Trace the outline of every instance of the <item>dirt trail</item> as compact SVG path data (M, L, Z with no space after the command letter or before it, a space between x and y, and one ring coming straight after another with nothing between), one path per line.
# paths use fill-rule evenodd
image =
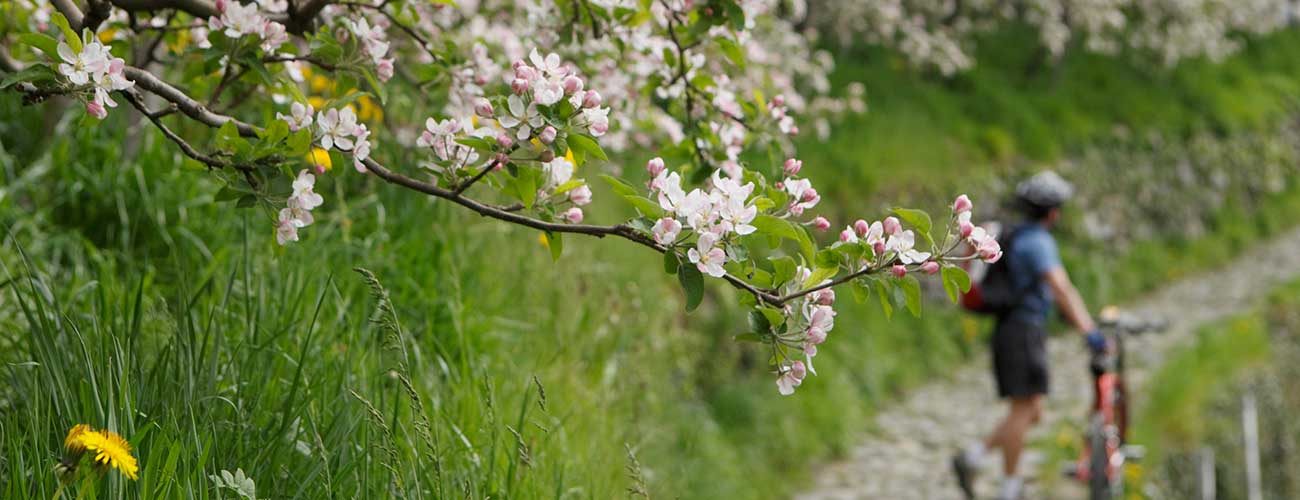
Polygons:
M871 427L873 431L842 460L819 467L814 485L797 500L904 499L960 499L959 492L949 470L949 458L956 449L984 435L1004 415L1004 406L995 402L995 392L986 357L955 370L949 378L920 387L897 404L877 415ZM1123 307L1129 312L1166 318L1171 327L1163 333L1134 338L1126 345L1129 356L1127 373L1134 388L1134 405L1140 409L1145 382L1170 348L1188 340L1195 326L1244 310L1277 285L1300 276L1300 229L1293 229L1244 253L1223 268L1181 280ZM1053 380L1044 420L1028 439L1032 442L1065 420L1081 420L1091 397L1085 350L1076 336L1054 337L1048 345ZM1081 499L1083 491L1060 480L1047 484L1030 484L1028 498ZM981 475L978 491L983 495L995 494L1001 467L991 462ZM1021 461L1031 482L1041 455L1030 452Z

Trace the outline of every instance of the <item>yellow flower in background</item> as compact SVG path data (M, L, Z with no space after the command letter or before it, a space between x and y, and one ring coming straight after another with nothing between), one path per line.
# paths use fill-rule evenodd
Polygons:
M130 444L118 434L107 430L96 431L86 424L78 424L71 429L65 439L65 448L71 460L68 465L73 466L80 459L82 454L89 452L94 463L101 466L115 468L132 481L138 479L138 473L139 467L136 459L131 453Z
M332 162L330 157L328 151L318 147L313 147L311 151L307 154L306 158L309 163L313 165L320 165L324 170L329 171L332 167Z

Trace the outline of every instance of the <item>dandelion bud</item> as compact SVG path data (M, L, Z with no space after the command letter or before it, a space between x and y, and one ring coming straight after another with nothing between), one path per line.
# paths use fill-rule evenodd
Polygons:
M579 77L575 75L569 75L563 79L562 83L564 91L566 95L571 95L582 90L584 85L583 80Z
M902 229L900 221L896 217L890 216L883 220L883 229L886 234L896 235L901 233Z
M557 134L556 129L552 126L547 125L541 132L538 137L541 142L545 144L550 144L554 142L556 138Z
M594 108L600 106L603 100L601 95L596 90L588 90L584 95L582 103L584 108Z
M954 202L952 209L954 213L960 214L971 210L973 205L970 199L964 193L963 195L958 196Z
M891 269L891 273L895 276L899 278L903 277L907 274L907 270L905 266L900 264L895 264Z
M792 158L790 158L785 161L783 165L783 169L787 176L796 176L802 168L802 161Z
M512 81L511 86L512 89L516 95L522 95L528 91L530 84L528 80L519 78L517 78Z
M937 262L933 261L927 261L920 266L921 271L928 275L934 275L940 271L940 266Z
M647 162L646 169L652 177L656 177L666 169L665 164L661 157L655 157Z
M860 219L855 221L853 225L854 230L859 237L865 237L869 231L870 225L864 220Z
M486 99L480 98L475 102L474 109L475 113L480 117L485 118L492 118L494 115L494 110L492 104Z
M811 225L816 229L822 231L828 230L830 228L830 224L828 220L822 216L818 216L811 221Z
M583 211L577 207L572 207L562 214L563 219L572 224L578 224L582 222L584 217Z

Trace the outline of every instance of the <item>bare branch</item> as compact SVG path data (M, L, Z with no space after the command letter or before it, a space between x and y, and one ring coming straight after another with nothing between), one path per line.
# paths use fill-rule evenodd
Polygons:
M110 0L113 5L128 11L152 11L168 9L175 9L183 11L200 18L206 18L219 14L214 3L207 0Z
M68 20L70 25L74 31L80 31L84 19L84 15L78 6L71 0L50 0L51 4Z

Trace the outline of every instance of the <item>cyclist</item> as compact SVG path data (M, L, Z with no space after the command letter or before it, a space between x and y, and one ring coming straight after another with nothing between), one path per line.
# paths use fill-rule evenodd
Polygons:
M1022 497L1023 482L1017 468L1027 432L1040 420L1044 396L1048 390L1048 364L1045 341L1048 316L1054 303L1067 321L1085 336L1087 344L1094 350L1105 350L1105 342L1062 264L1051 232L1061 215L1061 206L1073 195L1073 186L1054 172L1044 171L1020 183L1016 189L1016 199L1026 221L1013 227L1003 241L1007 269L1017 296L1015 304L1008 312L998 315L992 339L993 368L999 397L1008 401L1008 413L987 438L971 444L953 458L953 466L960 486L967 498L974 498L973 483L977 467L987 453L996 448L1003 452L1004 480L998 499L1012 500Z

